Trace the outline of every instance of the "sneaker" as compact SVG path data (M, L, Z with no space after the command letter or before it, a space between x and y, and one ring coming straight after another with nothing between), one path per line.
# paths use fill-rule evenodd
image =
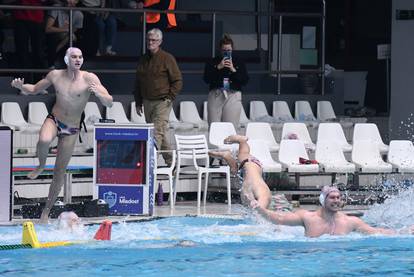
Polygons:
M112 50L112 46L108 46L106 49L106 55L113 56L117 54L116 52Z

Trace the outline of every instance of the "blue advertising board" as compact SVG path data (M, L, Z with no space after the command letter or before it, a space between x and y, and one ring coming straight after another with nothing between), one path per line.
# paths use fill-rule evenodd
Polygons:
M98 192L99 198L104 200L108 203L109 207L110 214L114 215L131 214L143 214L143 186L106 186L100 185Z
M98 140L133 140L144 141L148 140L148 129L144 129L124 128L97 128L95 131L95 139Z
M155 179L154 172L155 168L154 131L152 124L108 124L95 124L94 163L94 183L97 189L94 192L94 196L104 200L109 204L109 211L111 215L129 215L127 214L140 215L145 214L152 215L154 203L154 183Z

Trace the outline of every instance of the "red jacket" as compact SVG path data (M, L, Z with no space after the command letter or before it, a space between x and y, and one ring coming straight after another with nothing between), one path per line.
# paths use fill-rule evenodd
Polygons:
M146 22L149 23L157 23L160 19L160 14L158 13L147 13L146 16ZM144 7L151 9L156 9L161 0L144 0ZM168 23L168 27L175 27L177 26L175 14L167 14ZM174 0L170 0L169 7L168 5L168 10L175 10L176 1ZM167 0L162 0L165 1Z
M13 13L14 18L18 20L22 20L31 21L38 23L42 23L44 19L44 11L42 10L14 10ZM41 0L19 0L19 5L34 6L42 6L43 1Z

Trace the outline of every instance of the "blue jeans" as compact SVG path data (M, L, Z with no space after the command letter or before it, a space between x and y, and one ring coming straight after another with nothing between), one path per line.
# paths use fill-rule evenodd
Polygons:
M117 31L117 21L114 15L110 14L109 14L107 18L105 19L99 16L96 17L96 23L98 28L99 34L99 50L101 54L106 53L106 48L109 46L113 46L115 42Z

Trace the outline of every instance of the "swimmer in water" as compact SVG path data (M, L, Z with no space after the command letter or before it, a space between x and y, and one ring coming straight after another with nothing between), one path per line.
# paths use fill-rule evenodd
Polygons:
M246 136L236 135L231 135L224 140L225 143L239 143L238 161L233 158L230 151L210 151L209 154L211 157L222 158L227 162L230 167L231 172L234 174L241 170L243 177L241 192L241 199L243 204L247 205L250 203L250 199L255 199L260 207L264 209L268 208L271 203L272 199L271 191L265 182L262 177L262 166L259 160L250 154L250 148L247 142L248 138Z
M61 213L58 217L58 228L62 230L68 230L73 231L78 230L83 227L83 226L80 219L75 212L71 211L66 211Z
M322 207L315 211L299 210L292 212L286 212L272 211L262 207L258 204L260 203L253 198L250 205L268 220L276 224L294 226L301 226L305 228L305 235L308 237L318 237L325 234L334 235L345 235L354 232L358 232L366 234L379 234L390 235L397 234L396 230L372 227L359 218L354 216L349 216L340 211L343 205L342 204L341 194L336 186L323 186L319 199L321 206ZM413 226L407 229L410 234L414 232Z

